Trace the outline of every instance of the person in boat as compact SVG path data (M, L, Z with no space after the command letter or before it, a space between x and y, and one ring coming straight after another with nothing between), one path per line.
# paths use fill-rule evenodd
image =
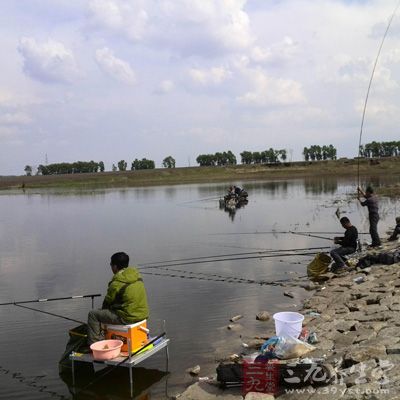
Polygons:
M149 311L146 292L143 281L139 272L135 267L129 267L129 256L123 252L118 252L112 255L110 265L112 271L114 275L108 285L107 293L104 299L101 309L90 311L88 315L88 345L103 339L101 335L101 323L114 324L132 324L148 318Z
M235 195L238 197L239 197L243 190L243 189L238 186L233 186L233 190Z
M399 234L400 236L400 217L396 217L396 225L394 230L392 234L388 239L388 241L393 241L397 240L398 236Z
M342 217L340 220L341 226L345 229L345 233L343 237L334 237L334 244L340 244L341 246L332 250L330 253L331 256L335 262L335 265L331 272L339 272L346 269L345 260L343 256L351 254L355 252L357 248L357 244L358 234L357 228L351 224L350 220L346 217Z
M368 186L365 192L358 186L358 193L362 195L366 199L363 201L358 197L359 202L363 206L367 206L369 214L370 229L369 230L371 236L372 242L371 247L378 247L382 244L378 232L377 227L379 219L379 209L377 197L374 195L374 191L372 187Z

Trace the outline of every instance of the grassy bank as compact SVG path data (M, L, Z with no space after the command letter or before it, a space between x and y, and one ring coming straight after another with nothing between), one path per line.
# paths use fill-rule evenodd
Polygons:
M77 174L36 176L6 176L0 177L0 189L37 188L109 188L183 184L192 183L231 182L250 180L260 180L283 179L324 176L357 177L357 160L349 159L341 159L333 161L302 162L284 163L276 165L241 165L222 167L189 167L169 169L161 169L134 171ZM360 160L360 173L362 177L378 176L393 177L400 176L400 157L383 159L375 163L365 160ZM400 192L400 186L394 186L391 190L391 194Z

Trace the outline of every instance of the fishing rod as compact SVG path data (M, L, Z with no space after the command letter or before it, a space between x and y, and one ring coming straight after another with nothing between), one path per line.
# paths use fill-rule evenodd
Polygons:
M237 235L248 235L267 234L290 234L295 233L316 234L343 234L343 232L332 232L310 231L257 231L255 232L246 232L224 233L212 233L208 235L212 235L222 236ZM370 233L365 232L357 232L360 234L364 234L366 235Z
M248 252L232 253L219 255L205 256L196 257L188 258L175 259L163 261L154 262L141 264L138 264L139 268L137 269L142 269L146 267L154 266L160 264L168 264L174 262L191 261L207 259L214 258L248 255L259 254L267 254L269 253L278 254L281 252L291 252L313 250L322 250L327 248L327 246L322 247L311 247L305 248L283 249L274 250L272 249L260 251Z
M361 146L363 130L367 106L371 87L378 61L385 41L393 20L395 16L400 5L400 0L396 6L390 18L379 47L369 82L366 96L362 115L360 131L359 140L357 164L357 179L358 187L360 187L360 166Z
M315 238L328 240L331 241L334 239L330 238L329 238L321 236L305 233L298 232L292 231L289 233L302 236L312 237Z
M86 325L86 322L85 322L67 317L57 314L41 310L23 305L22 305L18 303L14 303L12 304L18 307L23 308L30 310L39 312L45 314L61 318L67 320L75 322Z
M53 301L64 300L82 298L91 298L93 303L93 301L94 297L98 297L102 295L100 294L89 294L85 295L78 295L65 297L49 298L36 299L32 300L19 301L0 303L0 306L7 305L15 305L20 304L35 303L48 302Z
M228 258L215 259L207 260L201 260L188 262L176 263L165 265L167 267L173 266L188 265L200 264L220 262L227 261L246 260L251 259L270 258L279 257L285 257L304 256L315 255L315 252L310 252L296 253L290 252L292 253L265 254L265 255L262 254L255 256L240 257ZM150 266L140 268L140 271L155 268L163 268L163 265L154 266L150 265ZM325 250L329 247L324 247Z
M211 197L199 199L187 201L180 203L176 204L179 205L191 203L204 201L220 199L222 197L220 196L213 196L215 197Z
M101 374L91 381L85 386L79 390L74 394L74 397L83 391L97 382L102 378L103 378L110 373L127 361L132 357L136 355L147 348L149 346L153 344L160 339L165 336L166 336L166 332L164 332L159 335L131 354L124 358L119 362L107 370L102 372Z

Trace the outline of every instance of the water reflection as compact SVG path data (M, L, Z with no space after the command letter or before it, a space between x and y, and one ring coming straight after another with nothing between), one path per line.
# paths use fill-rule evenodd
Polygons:
M337 192L338 187L338 183L336 178L331 178L326 178L318 179L312 178L308 179L304 179L304 188L306 193L315 195L328 194L333 194Z

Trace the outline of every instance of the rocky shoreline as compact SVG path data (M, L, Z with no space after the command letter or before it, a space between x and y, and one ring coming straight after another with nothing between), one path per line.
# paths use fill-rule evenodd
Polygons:
M304 357L323 358L334 367L337 375L330 385L318 387L307 386L289 393L283 390L277 398L284 400L288 399L305 400L317 400L321 398L354 400L363 399L400 399L400 338L400 263L389 265L381 265L377 264L365 269L352 270L342 275L327 274L327 280L318 286L311 297L305 301L301 313L305 315L304 326L317 334L318 341L315 345L316 349ZM239 388L222 391L212 382L200 382L191 385L184 393L176 397L181 400L244 399ZM245 399L274 399L271 395L256 393L248 393ZM392 250L399 247L398 243L389 243L380 252Z

